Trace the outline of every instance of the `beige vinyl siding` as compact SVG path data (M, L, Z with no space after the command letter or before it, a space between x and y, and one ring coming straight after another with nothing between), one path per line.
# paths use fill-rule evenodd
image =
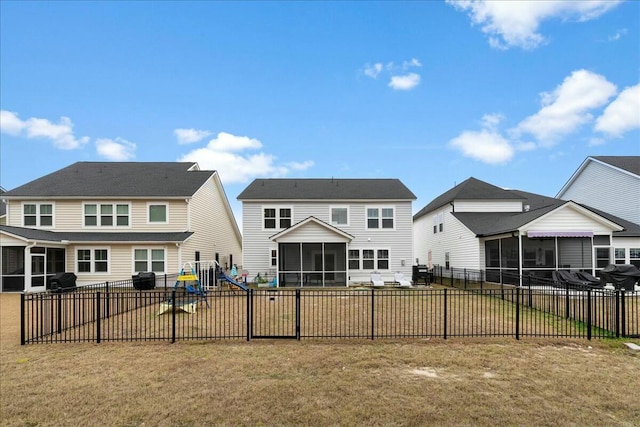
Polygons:
M611 228L604 224L578 211L570 206L565 205L552 213L537 220L528 225L526 230L531 231L593 231L594 234L611 234Z
M15 238L14 237L3 234L1 236L1 245L4 246L26 246L27 242L21 239Z
M134 270L134 248L157 249L164 249L166 261L165 269L167 274L177 274L179 270L170 266L177 266L178 250L174 245L147 245L143 244L127 245L110 244L110 245L93 244L91 245L72 245L67 248L67 260L66 271L74 272L77 277L77 283L83 285L131 279L132 275L137 274ZM109 250L109 273L101 274L78 273L77 269L76 258L78 249L101 249L105 248Z
M299 229L294 230L290 232L278 239L278 243L295 242L300 242L315 243L319 242L332 243L342 243L347 241L348 239L341 235L328 229L320 224L314 223L308 223Z
M230 217L226 208L227 204L219 179L215 176L210 179L197 191L189 202L190 222L190 230L195 233L183 244L182 253L182 262L195 261L195 251L200 251L200 261L211 261L215 259L215 252L219 253L222 267L231 253L233 257L233 263L240 265L242 261L242 241L236 230L235 218Z
M519 200L516 201L512 200L457 200L454 202L455 206L455 212L522 212L523 208L523 202Z
M561 197L564 200L570 200L596 208L640 225L640 197L636 196L640 194L640 178L612 167L604 165L596 161L590 161L574 181L564 192ZM635 199L632 195L636 195Z

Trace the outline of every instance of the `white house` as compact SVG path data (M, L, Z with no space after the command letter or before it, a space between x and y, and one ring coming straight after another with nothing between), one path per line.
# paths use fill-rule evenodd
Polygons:
M252 276L259 274L278 275L278 286L343 286L370 282L371 273L377 270L385 281L393 281L394 273L400 272L410 278L413 252L412 215L412 203L416 196L398 179L255 179L238 197L243 206L243 267Z
M436 264L449 268L486 269L488 279L502 280L502 273L531 274L543 277L551 277L551 272L560 269L595 271L617 261L615 248L622 242L626 245L638 244L632 251L640 256L640 226L582 204L515 190L505 190L474 178L470 178L439 196L413 216L415 256L421 264Z
M126 279L140 271L171 274L179 272L183 262L218 260L223 267L241 259L241 235L217 172L200 170L196 163L148 162L79 162L1 194L6 203L6 225L0 225L2 264L0 287L3 291L36 291L45 289L48 277L60 272L76 273L78 285Z
M573 174L555 197L564 200L572 200L578 203L584 204L640 225L640 156L593 156L587 158Z

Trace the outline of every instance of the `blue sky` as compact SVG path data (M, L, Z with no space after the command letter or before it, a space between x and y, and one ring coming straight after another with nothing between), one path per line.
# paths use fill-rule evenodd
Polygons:
M495 185L554 196L588 155L640 155L640 1L563 1L285 2L26 2L0 1L0 186L11 189L77 161L197 161L202 169L218 170L239 222L242 208L235 198L254 177L337 178L399 177L416 195L415 212L446 190L472 176Z

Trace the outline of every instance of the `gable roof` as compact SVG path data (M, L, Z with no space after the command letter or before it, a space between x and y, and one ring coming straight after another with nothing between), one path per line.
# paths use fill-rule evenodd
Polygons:
M398 179L332 179L256 179L236 198L239 200L415 200L416 196Z
M129 198L144 197L183 198L192 196L216 171L200 171L195 162L78 162L37 179L7 192L2 195L8 199L28 197L45 197L50 199L64 197L125 197Z
M451 202L455 200L507 200L511 199L516 200L523 198L519 194L493 185L477 179L473 177L471 177L436 198L414 215L414 220Z
M186 241L194 232L89 232L57 232L46 230L0 225L0 232L26 240L35 241L63 243L74 243L107 242L120 243L167 242L178 243Z
M277 239L298 229L301 228L310 223L316 224L320 226L328 231L339 235L350 241L353 240L354 236L336 227L317 218L313 216L310 216L305 219L271 236L270 239L275 242Z
M624 173L632 175L640 179L640 156L592 156L586 158L583 162L559 191L556 196L557 198L561 198L586 167L592 162L596 162L611 168L618 169Z

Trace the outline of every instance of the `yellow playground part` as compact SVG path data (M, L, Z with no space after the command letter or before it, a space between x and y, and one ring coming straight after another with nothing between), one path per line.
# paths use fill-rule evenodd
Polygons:
M206 296L206 292L201 285L199 278L192 264L187 261L183 266L178 276L171 295L167 300L160 303L158 315L172 311L180 311L192 314L196 312L197 306L200 301L204 301L207 307L209 306Z

